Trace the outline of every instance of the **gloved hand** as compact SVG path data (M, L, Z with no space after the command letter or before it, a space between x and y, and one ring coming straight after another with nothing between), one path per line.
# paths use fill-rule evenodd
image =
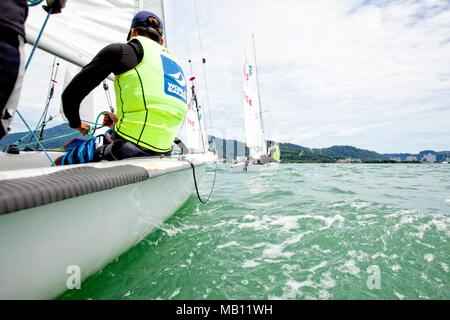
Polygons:
M80 126L77 128L75 128L75 130L79 131L84 135L82 136L86 136L89 132L91 129L88 123L82 122Z
M47 0L47 5L42 6L47 13L52 7L52 14L56 14L61 13L62 9L65 7L66 3L67 0Z
M117 121L118 119L116 115L114 113L110 112L105 112L104 115L103 121L103 125L112 128Z

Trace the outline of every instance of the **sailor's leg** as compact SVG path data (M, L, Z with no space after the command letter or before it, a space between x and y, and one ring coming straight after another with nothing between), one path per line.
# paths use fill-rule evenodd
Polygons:
M21 91L24 74L24 42L21 36L18 36L18 45L16 45L10 41L0 41L0 139L10 131L10 125L18 105Z

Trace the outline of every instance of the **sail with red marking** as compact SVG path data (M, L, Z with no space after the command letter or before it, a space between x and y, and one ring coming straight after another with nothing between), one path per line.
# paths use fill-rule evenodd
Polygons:
M249 149L249 156L253 159L259 159L261 155L267 154L266 142L265 142L260 95L259 93L258 78L255 52L254 45L254 39L246 52L246 60L243 73L243 91L244 95L243 99L245 122L245 131L246 145Z

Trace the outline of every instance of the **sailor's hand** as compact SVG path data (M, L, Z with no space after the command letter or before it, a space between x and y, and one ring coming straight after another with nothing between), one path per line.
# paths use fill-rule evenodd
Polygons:
M104 115L103 124L104 126L108 126L108 127L112 128L115 122L116 124L117 120L117 116L114 113L110 112L106 112Z
M86 136L89 132L91 129L88 123L82 122L80 126L79 127L74 130L77 130L79 131L84 135L82 136Z

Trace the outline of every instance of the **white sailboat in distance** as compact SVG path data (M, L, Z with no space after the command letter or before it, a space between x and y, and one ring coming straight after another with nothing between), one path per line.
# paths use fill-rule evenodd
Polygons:
M118 161L93 163L53 167L42 151L22 152L18 154L0 153L0 299L53 299L68 289L68 280L71 275L78 274L80 282L92 275L139 242L180 208L195 191L206 165L214 163L216 155L204 149L202 151L181 156L137 158ZM66 6L60 14L52 15L39 43L40 48L66 61L82 67L103 47L110 43L125 42L132 18L140 10L152 11L164 19L162 0L67 0ZM46 16L41 6L31 6L26 26L29 44L34 42ZM62 154L57 152L50 152L50 158L56 158ZM109 108L105 101L105 112Z
M244 95L243 100L245 124L245 137L246 149L248 149L248 156L244 161L231 165L231 172L257 172L276 169L279 167L279 159L280 153L278 143L271 141L266 141L259 83L258 69L256 59L256 49L254 36L253 34L250 48L246 51L246 60L243 75L243 91Z

